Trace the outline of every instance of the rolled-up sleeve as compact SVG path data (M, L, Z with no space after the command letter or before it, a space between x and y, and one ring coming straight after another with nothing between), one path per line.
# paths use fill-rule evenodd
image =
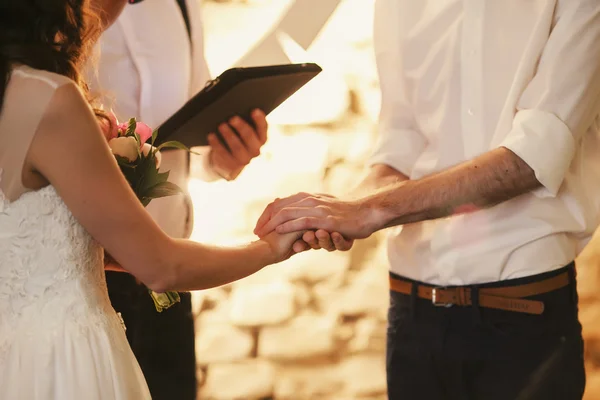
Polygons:
M403 20L406 16L402 9L400 2L396 0L379 0L375 3L374 40L374 45L381 91L381 106L378 129L379 136L368 165L385 164L397 170L405 175L410 176L414 165L428 143L425 138L416 128L412 107L408 101L404 81L402 64Z
M575 155L582 136L588 132L600 114L600 2L596 0L579 0L565 3L540 58L536 74L525 89L518 102L517 109L511 130L500 145L512 151L530 166L543 187L537 193L543 196L556 196Z

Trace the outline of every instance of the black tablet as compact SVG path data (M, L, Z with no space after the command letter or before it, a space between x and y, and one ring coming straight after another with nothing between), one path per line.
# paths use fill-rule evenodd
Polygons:
M232 117L238 115L251 122L250 112L257 108L268 114L322 71L316 63L306 63L229 69L212 81L159 127L155 146L167 141L176 140L189 147L208 145L207 137L210 132L218 133L217 126L227 121Z

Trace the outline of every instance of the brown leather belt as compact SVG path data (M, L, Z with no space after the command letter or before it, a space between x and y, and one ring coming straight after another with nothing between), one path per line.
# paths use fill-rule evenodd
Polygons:
M570 280L568 271L554 277L531 283L513 286L490 288L479 288L479 306L483 307L538 315L544 312L544 303L537 300L529 300L525 298L557 290L568 285ZM417 293L419 298L431 300L434 305L449 307L453 305L462 306L468 306L473 304L470 287L435 287L418 284ZM413 282L390 277L390 289L396 292L411 295Z

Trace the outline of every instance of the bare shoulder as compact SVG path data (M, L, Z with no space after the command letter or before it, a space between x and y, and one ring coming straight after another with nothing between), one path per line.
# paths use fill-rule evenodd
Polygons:
M80 150L76 153L82 152L86 153L105 144L98 122L90 106L77 85L71 81L66 81L55 89L44 111L29 152L28 160L33 169L46 176L46 170L49 163L56 164L61 164L64 160L57 159L56 155L60 153L61 149Z
M64 85L75 83L68 77L48 71L41 70L26 66L21 65L15 67L12 72L12 77L11 79L15 85L35 87L39 90L48 90L53 91Z
M65 137L77 132L88 131L97 127L96 119L91 108L78 87L74 82L70 81L62 85L56 89L48 105L38 128L38 135L50 135L56 139L56 135Z
M80 112L91 112L86 100L75 82L65 76L50 72L36 69L26 66L17 66L12 72L7 93L16 111L38 121L37 128L38 133L50 124L64 125L70 122Z

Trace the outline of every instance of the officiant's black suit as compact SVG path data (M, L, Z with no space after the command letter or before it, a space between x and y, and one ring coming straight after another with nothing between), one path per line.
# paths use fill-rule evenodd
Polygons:
M128 274L110 271L106 273L110 299L116 311L121 313L127 328L126 332L129 342L147 380L153 400L184 400L196 398L196 366L194 340L194 325L191 304L191 297L189 293L180 293L182 302L158 314L146 287L137 283L134 277Z
M196 373L194 321L192 311L190 293L180 293L181 302L160 313L156 311L153 301L144 285L137 283L134 277L125 273L107 271L106 276L110 299L115 310L121 313L127 327L126 334L132 349L140 365L150 390L153 400L187 400L196 399L197 388ZM185 0L176 0L182 11L188 32L190 34L190 24Z

